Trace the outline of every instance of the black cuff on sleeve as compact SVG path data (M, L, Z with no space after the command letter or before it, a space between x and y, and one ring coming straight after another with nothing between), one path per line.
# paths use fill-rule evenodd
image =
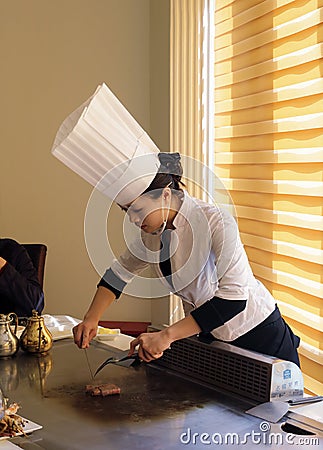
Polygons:
M218 327L222 325L244 310L246 306L246 300L227 300L216 297L213 298L197 308L191 311L192 316L200 327L203 332L209 332Z
M102 286L108 289L114 293L117 299L119 298L123 290L127 283L125 282L116 275L114 273L111 269L108 269L98 284L97 287Z

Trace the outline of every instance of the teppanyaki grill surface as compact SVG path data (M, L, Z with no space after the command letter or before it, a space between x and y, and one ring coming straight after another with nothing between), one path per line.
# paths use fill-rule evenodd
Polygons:
M120 387L121 391L119 396L97 397L89 397L85 392L85 386L91 383L89 372L84 362L82 370L77 373L72 368L79 364L72 359L84 358L82 352L76 348L72 356L69 348L68 352L69 362L68 367L62 368L55 366L52 370L56 372L64 371L64 382L59 384L57 375L47 379L44 394L45 398L55 398L59 401L65 403L78 409L83 415L107 422L120 422L125 421L136 422L180 415L183 411L202 409L212 402L222 404L224 400L226 405L236 403L236 399L226 394L195 383L162 369L146 364L127 368L114 365L106 366L95 380L95 384L112 383ZM91 346L88 353L91 364L96 367L99 362L98 357L102 359L107 356L107 350L100 352L91 352ZM242 409L249 409L250 403L241 399L240 404ZM64 346L58 350L64 353ZM67 360L63 357L59 360Z
M121 395L102 397L91 397L85 393L85 385L92 381L83 351L77 348L71 339L55 342L49 354L36 357L19 352L16 357L0 361L1 382L5 388L8 397L19 401L23 415L34 422L41 424L43 428L32 435L32 439L37 441L41 448L48 450L83 450L87 448L94 450L110 449L135 450L181 450L189 440L188 448L206 448L200 441L206 433L224 436L233 432L242 439L253 432L259 433L262 419L243 413L254 404L224 391L206 387L169 372L168 369L142 364L136 367L107 366L94 382L117 384L121 389ZM95 368L109 356L118 356L118 352L110 347L93 343L88 350L90 368ZM273 432L281 432L279 423L271 425ZM267 446L257 443L254 447L258 450ZM280 446L281 450L290 450L289 444ZM193 440L197 435L196 446ZM246 447L251 448L251 442Z

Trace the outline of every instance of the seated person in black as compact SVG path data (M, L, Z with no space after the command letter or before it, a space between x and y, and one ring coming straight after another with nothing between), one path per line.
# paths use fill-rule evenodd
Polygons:
M7 314L14 311L20 317L31 317L33 308L41 313L44 307L44 295L37 276L37 272L25 248L17 242L11 239L0 238L0 313Z

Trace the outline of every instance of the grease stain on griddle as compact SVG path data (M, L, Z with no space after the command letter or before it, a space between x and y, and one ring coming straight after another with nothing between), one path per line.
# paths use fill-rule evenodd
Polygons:
M175 417L184 412L198 408L202 408L211 401L211 390L187 381L183 382L181 378L162 371L143 366L138 370L116 367L109 371L109 377L104 379L102 377L94 382L99 383L116 383L121 389L121 394L104 397L93 397L85 392L85 383L75 383L53 387L46 391L46 397L56 398L78 409L83 414L99 420L113 422L111 421L147 422L164 417Z

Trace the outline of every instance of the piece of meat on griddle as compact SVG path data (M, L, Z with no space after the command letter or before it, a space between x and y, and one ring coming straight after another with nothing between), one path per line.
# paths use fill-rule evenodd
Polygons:
M86 393L88 393L93 396L101 396L103 397L111 395L120 394L121 390L117 385L109 383L104 383L106 384L94 385L86 385Z

